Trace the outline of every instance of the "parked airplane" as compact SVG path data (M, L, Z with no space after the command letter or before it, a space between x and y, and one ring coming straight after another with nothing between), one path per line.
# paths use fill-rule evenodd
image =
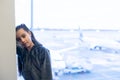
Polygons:
M83 42L87 44L88 48L91 50L106 50L111 51L117 53L119 53L120 51L120 43L114 40L108 39L92 38L90 37L84 37L83 40Z

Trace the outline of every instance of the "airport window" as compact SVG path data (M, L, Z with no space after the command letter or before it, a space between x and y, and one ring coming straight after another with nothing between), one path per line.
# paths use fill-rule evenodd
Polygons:
M56 80L109 80L120 80L119 73L120 75L120 34L120 15L119 8L120 6L118 0L99 0L101 1L95 0L28 0L15 0L16 25L23 23L25 23L34 33L36 37L39 41L41 43L50 50L51 54L53 77ZM18 80L25 80L21 77L18 77Z

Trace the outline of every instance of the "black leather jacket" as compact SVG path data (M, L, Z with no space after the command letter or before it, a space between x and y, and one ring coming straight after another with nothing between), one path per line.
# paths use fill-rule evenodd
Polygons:
M52 75L51 62L49 50L44 47L40 44L36 42L32 49L30 50L32 51L28 51L27 49L19 47L18 45L17 47L18 63L18 65L19 73L23 75L21 76L23 76L25 80L52 80Z

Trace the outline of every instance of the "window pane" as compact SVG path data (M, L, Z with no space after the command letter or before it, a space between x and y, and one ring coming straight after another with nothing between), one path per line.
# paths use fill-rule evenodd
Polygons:
M24 23L28 26L30 27L31 25L31 5L30 0L15 0L15 13L16 25L18 25L22 23Z

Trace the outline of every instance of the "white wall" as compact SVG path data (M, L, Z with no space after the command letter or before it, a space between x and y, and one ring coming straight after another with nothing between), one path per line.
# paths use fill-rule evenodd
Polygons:
M14 0L0 0L0 80L17 80L16 71L16 58L15 54L16 48L15 43L16 43L15 39L16 41L15 36L15 23L14 14L15 16L14 11Z

